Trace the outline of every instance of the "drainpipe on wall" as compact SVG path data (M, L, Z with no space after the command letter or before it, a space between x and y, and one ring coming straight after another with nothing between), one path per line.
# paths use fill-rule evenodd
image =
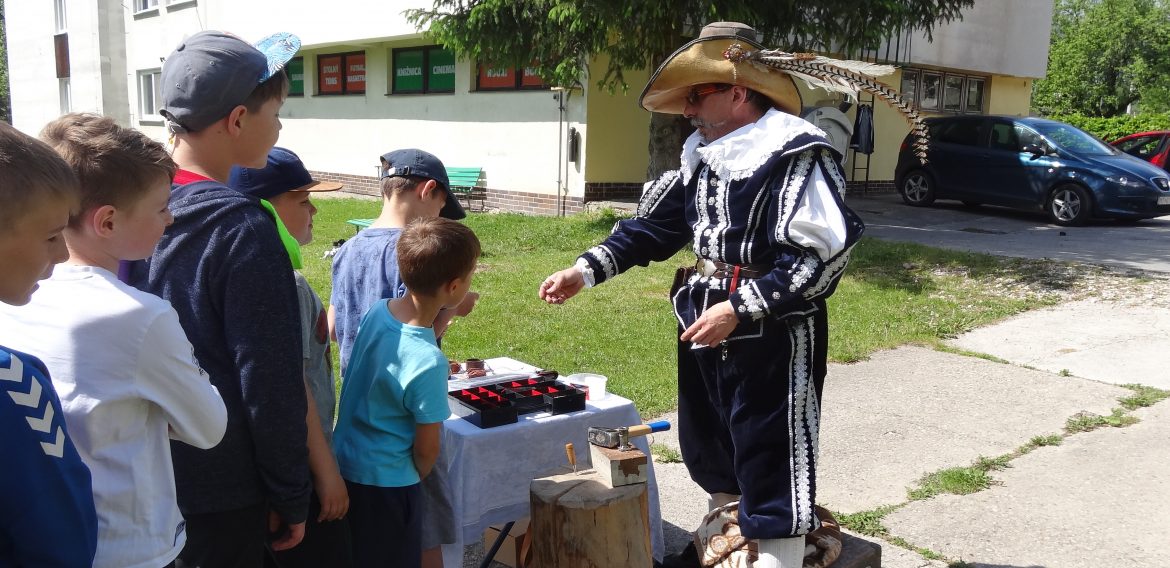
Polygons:
M565 144L564 127L566 115L566 96L567 90L561 87L553 87L554 97L558 102L558 137L557 176L558 216L565 216L565 197L567 193L567 169L561 165L565 162L564 155L564 148Z

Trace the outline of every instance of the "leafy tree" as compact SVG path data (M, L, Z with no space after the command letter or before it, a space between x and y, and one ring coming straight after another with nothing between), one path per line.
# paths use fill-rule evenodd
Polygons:
M697 33L704 23L716 21L746 21L764 35L764 44L796 51L824 51L847 53L875 47L899 30L931 30L934 24L961 18L961 10L973 5L973 0L750 0L735 2L704 0L648 0L633 2L626 0L436 0L431 10L409 10L406 16L421 29L428 28L430 36L462 57L490 65L511 66L533 66L548 83L565 87L579 85L586 77L589 62L604 55L609 65L597 84L607 89L628 88L622 70L653 68ZM687 124L673 116L654 115L651 124L651 175L678 166L678 149Z
M1054 7L1053 30L1046 78L1035 83L1033 93L1033 108L1041 114L1066 114L1077 113L1087 116L1107 117L1125 113L1130 104L1139 103L1143 112L1163 112L1170 108L1170 0L1057 0Z

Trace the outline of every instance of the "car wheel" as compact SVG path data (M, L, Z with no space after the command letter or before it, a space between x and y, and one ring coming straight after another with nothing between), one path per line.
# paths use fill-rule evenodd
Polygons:
M1058 225L1069 226L1083 225L1091 216L1092 204L1088 192L1078 185L1066 184L1058 187L1051 192L1047 202L1046 210L1051 220Z
M927 206L934 202L936 194L933 182L929 175L924 170L915 170L908 173L902 181L900 194L906 204L913 206Z

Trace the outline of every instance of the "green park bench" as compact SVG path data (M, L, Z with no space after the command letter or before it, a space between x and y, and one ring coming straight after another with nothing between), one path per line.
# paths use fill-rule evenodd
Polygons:
M466 204L469 210L473 201L479 200L481 212L485 207L486 195L486 188L481 185L480 180L482 176L482 167L447 167L446 171L449 179L450 189L455 196ZM367 227L372 223L374 219L351 219L346 222L355 227L355 232Z

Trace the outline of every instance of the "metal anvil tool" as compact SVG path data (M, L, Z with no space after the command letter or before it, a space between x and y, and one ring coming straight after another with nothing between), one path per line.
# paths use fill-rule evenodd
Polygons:
M652 423L618 428L588 427L587 437L590 444L607 448L614 448L624 451L634 448L629 442L630 438L647 435L652 433L670 430L670 423L666 421L657 421Z
M654 423L616 428L589 427L587 432L593 469L599 474L601 481L611 488L646 482L648 461L647 455L629 443L630 438L667 430L671 427L665 420Z

